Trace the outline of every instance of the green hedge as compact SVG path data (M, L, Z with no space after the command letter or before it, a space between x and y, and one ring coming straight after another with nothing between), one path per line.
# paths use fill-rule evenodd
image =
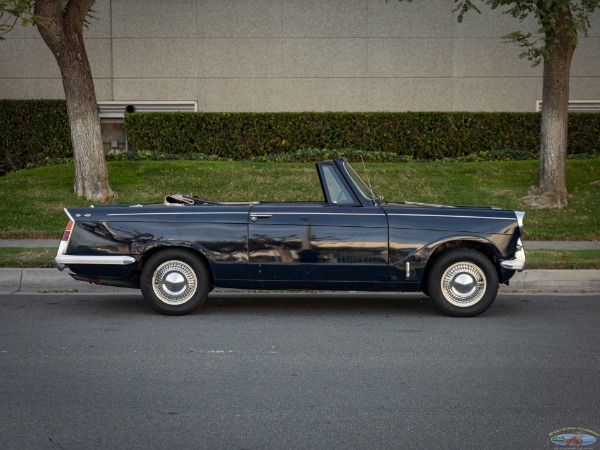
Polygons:
M65 102L61 100L36 100L32 101L16 100L0 100L0 175L36 164L47 159L63 158L72 156L72 146Z
M512 152L535 155L539 149L539 113L482 113L402 112L398 113L151 113L126 115L125 121L130 147L134 150L180 155L202 153L214 158L243 159L266 157L270 160L280 160L275 155L302 152L308 149L343 149L398 154L399 160L416 159L464 158L475 154L478 159L487 153L502 152L504 158ZM65 103L63 100L0 100L0 174L73 156ZM569 151L570 155L587 154L600 155L600 114L592 113L570 114Z
M133 149L170 153L202 153L237 159L303 150L307 148L350 148L371 151L390 152L418 159L456 158L479 152L511 149L534 153L539 151L540 114L534 113L449 113L437 112L423 113L403 112L399 113L153 113L127 115L125 120L129 141ZM600 154L600 114L576 113L570 115L569 154L589 153Z

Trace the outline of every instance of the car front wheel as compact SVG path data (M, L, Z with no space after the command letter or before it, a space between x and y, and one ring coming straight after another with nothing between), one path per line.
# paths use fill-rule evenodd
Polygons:
M210 290L210 278L204 263L192 251L171 249L161 251L151 256L143 267L141 274L140 285L144 298L153 309L160 313L168 315L182 315L190 312L202 304L206 299Z
M498 275L494 266L488 258L480 252L469 249L455 249L442 254L433 264L425 287L436 306L443 312L451 316L474 316L480 314L489 308L495 300L498 289Z

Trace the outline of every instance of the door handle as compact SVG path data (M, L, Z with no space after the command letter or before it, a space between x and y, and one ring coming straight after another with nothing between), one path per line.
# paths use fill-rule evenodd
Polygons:
M270 218L273 216L270 214L252 214L254 215L250 215L250 220L254 222L258 219L261 218Z

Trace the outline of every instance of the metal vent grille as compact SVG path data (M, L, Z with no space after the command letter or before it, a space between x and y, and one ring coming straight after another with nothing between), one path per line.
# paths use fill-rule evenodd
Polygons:
M569 112L600 112L600 100L570 100L568 108ZM536 104L536 112L540 112L542 109L542 101L537 99Z
M156 112L197 112L197 101L98 101L98 109L100 118L112 118L114 119L123 118L126 112L137 112L141 113Z

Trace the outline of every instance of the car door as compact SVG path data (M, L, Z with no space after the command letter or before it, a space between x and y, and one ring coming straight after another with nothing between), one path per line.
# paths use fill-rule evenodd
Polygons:
M366 207L357 202L351 190L333 166L325 169L321 175L325 190L328 184L327 201L320 203L263 203L252 207L249 216L249 258L251 278L282 287L324 289L361 287L366 288L388 281L388 233L387 216L379 206Z

